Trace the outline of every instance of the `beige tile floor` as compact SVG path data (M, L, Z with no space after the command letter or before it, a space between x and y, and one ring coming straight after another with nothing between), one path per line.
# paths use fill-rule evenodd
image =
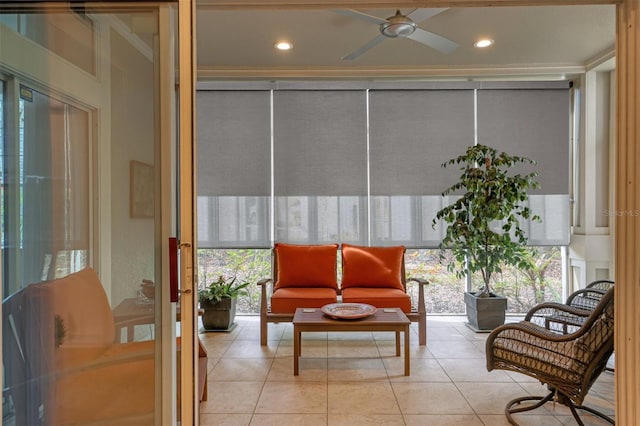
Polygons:
M300 376L293 376L292 340L292 324L269 324L269 344L263 348L259 343L259 318L251 316L238 316L236 329L228 333L201 333L201 338L209 354L209 398L200 406L200 425L205 426L222 425L281 426L434 425L495 426L508 425L503 408L510 399L528 394L544 395L546 389L534 380L520 374L501 371L486 372L484 349L486 334L472 332L464 323L464 317L448 316L428 316L427 347L417 345L417 325L412 323L411 348L411 376L403 376L403 359L395 356L394 333L303 333L303 355L300 361ZM544 408L515 416L522 426L576 425L566 406L548 404ZM610 415L614 412L614 375L605 371L594 385L585 403ZM596 426L608 424L596 417L584 414L583 419L587 426Z

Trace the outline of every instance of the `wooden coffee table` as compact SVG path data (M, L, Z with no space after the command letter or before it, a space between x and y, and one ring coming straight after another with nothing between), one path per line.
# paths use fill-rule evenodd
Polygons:
M410 376L410 353L409 349L410 335L409 328L411 322L400 308L385 309L379 308L374 315L362 319L336 320L324 315L319 308L297 308L293 317L294 347L294 376L299 375L299 358L301 354L301 332L336 332L340 331L353 332L359 331L368 332L381 332L385 331L396 332L396 356L400 356L400 333L404 332L404 376Z

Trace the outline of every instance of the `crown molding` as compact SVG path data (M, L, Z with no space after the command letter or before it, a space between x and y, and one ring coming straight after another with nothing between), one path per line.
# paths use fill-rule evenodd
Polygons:
M547 6L570 5L596 5L621 4L623 0L433 0L411 1L367 0L353 0L347 1L331 0L210 0L196 0L196 8L219 9L329 9L335 8L339 9L358 8L422 8L445 7L488 7L511 6Z
M199 81L213 80L246 79L335 79L392 78L415 79L433 78L463 80L478 78L499 78L519 76L538 77L542 76L548 79L561 79L567 76L584 73L587 69L584 65L572 65L562 64L550 66L539 66L532 64L528 66L480 67L447 67L357 68L340 68L336 67L316 68L265 68L199 67L197 71L197 77Z

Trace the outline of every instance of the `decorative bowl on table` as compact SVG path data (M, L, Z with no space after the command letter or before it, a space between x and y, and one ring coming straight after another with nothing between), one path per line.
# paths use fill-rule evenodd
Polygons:
M326 315L334 319L358 319L367 317L375 314L377 308L371 305L362 303L333 303L322 306L320 309Z

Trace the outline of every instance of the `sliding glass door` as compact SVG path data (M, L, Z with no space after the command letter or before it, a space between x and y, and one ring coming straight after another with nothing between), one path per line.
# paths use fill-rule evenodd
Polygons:
M190 26L191 16L181 17L182 4L167 2L117 3L116 7L97 3L5 3L0 4L0 227L2 297L3 423L20 425L103 424L143 425L194 422L197 398L196 386L192 345L177 319L185 319L192 335L193 299L183 300L182 310L176 303L180 289L190 295L191 279L171 270L191 261L168 248L171 237L183 241L178 247L189 247L190 233L180 234L192 211L187 197L180 197L183 182L178 161L180 151L179 114L191 114L188 88L175 90L181 73L189 77L191 64L180 65L178 25Z

